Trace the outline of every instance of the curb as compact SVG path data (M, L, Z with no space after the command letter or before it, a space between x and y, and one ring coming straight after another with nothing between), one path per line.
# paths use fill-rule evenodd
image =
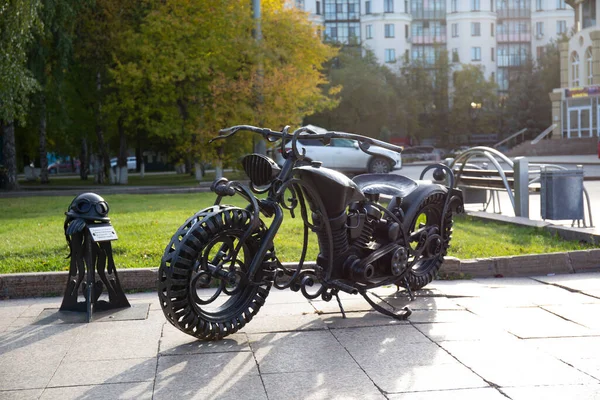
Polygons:
M462 260L454 257L447 257L439 272L440 276L474 278L509 277L520 277L540 275L569 274L587 272L600 272L600 249L592 249L558 253ZM0 299L17 298L58 296L62 295L66 287L68 271L55 272L8 274L0 274ZM158 278L158 268L140 268L138 269L124 269L118 270L119 279L124 290L132 292L149 291L156 291L156 282ZM284 263L284 265L293 267L296 263ZM310 267L314 262L306 262L305 266Z

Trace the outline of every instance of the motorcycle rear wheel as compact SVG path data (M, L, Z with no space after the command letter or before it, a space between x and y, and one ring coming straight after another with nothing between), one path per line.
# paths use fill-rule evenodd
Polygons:
M249 236L235 257L235 250L250 224L250 213L246 210L235 207L215 206L196 214L180 227L165 250L159 270L158 293L161 306L168 321L178 329L197 338L207 340L217 340L238 331L256 315L264 303L272 286L270 282L252 283L248 281L247 270L259 247L262 234L266 229L262 223L257 230ZM221 275L214 272L220 269Z
M453 223L451 209L444 216L444 232L438 232L442 237L441 249L437 254L431 255L426 254L421 256L407 273L402 281L397 283L401 286L415 290L419 290L431 282L435 277L443 262L450 244ZM446 196L441 193L435 193L426 197L421 203L417 213L410 225L409 234L410 234L423 227L428 228L434 226L441 227L442 217Z

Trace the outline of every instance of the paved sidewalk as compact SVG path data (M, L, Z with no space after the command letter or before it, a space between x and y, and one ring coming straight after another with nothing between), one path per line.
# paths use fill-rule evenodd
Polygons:
M201 342L180 332L166 322L154 293L132 294L128 296L135 308L89 323L65 323L55 318L61 298L43 298L0 301L0 399L366 399L423 400L438 399L600 399L600 273L544 277L432 282L410 306L415 311L408 322L398 322L372 311L363 299L349 295L342 298L349 317L343 320L335 302L307 301L298 293L273 290L259 314L239 333L219 342ZM397 307L405 306L407 299L389 287L376 291L382 302Z

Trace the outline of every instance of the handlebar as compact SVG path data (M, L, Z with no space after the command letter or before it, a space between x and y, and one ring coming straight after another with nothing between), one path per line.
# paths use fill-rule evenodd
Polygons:
M232 136L239 131L248 131L260 134L269 142L274 142L280 139L285 140L302 139L321 140L327 145L332 138L337 138L355 140L359 143L359 147L364 151L368 151L369 147L373 145L380 147L399 153L403 151L403 147L399 146L361 135L343 132L329 131L322 133L318 133L307 127L303 127L299 128L292 133L288 133L289 127L288 125L281 131L276 131L266 128L257 127L249 125L238 125L229 128L223 129L219 131L219 136L215 137L209 141L211 143L216 140L225 139Z

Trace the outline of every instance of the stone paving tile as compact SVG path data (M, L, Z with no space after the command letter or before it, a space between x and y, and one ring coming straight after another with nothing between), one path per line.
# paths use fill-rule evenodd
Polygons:
M30 389L10 391L5 391L0 389L0 400L35 400L39 399L43 392L43 389Z
M522 287L524 286L529 288L542 287L546 284L527 277L506 277L504 278L475 278L470 281L472 281L486 286L492 288L501 288Z
M579 359L596 359L600 360L600 336L594 337L576 337L554 338L530 339L524 342L528 345L551 355L570 364Z
M322 400L364 400L383 400L387 397L382 394L368 377L355 363L328 366L319 371L307 372L261 374L270 400L294 400L299 399Z
M256 316L239 331L237 332L249 334L273 332L311 331L314 330L325 330L327 327L318 314L314 313L308 314L276 316L272 315L264 316L260 313Z
M598 334L592 330L574 323L565 320L547 311L537 307L531 308L519 308L503 309L499 308L482 306L469 308L471 311L485 319L485 323L493 324L504 329L520 338L556 337L573 336L592 336Z
M3 355L0 359L0 363L2 370L0 374L0 388L6 390L45 388L60 364L64 355L64 351L59 351L54 355L39 356L34 353L24 352L12 352L9 357Z
M94 385L106 383L125 383L149 381L153 381L155 375L157 362L157 358L146 358L144 359L134 359L102 360L88 361L62 362L49 382L48 387L54 387L84 385Z
M566 274L562 274L551 276L534 276L533 279L546 283L558 285L579 291L591 290L600 290L600 273L596 272L588 272L590 273Z
M580 359L572 362L573 367L578 369L581 371L586 373L595 378L600 382L600 357L595 359Z
M12 389L44 388L58 367L61 361L71 346L78 341L79 334L82 330L80 326L70 325L72 326L26 326L3 332L0 336L0 364L2 372L0 376L0 388L7 390Z
M463 298L454 300L459 304L468 308L475 306L483 306L508 308L525 307L530 307L542 305L561 305L570 304L574 305L590 303L599 303L600 299L596 299L592 297L577 293L572 293L564 289L546 285L539 287L534 287L530 289L526 287L506 288L500 288L490 289L479 297L475 298Z
M156 357L158 350L158 344L163 324L153 323L147 321L119 321L102 323L98 322L82 325L81 337L86 338L70 349L66 356L66 361L77 361L106 360L128 358L145 358Z
M498 341L447 341L439 343L462 363L474 371L486 380L502 387L507 386L527 386L569 384L586 384L595 383L594 379L549 355L531 348L522 343L513 341L502 342Z
M284 333L249 335L250 344L262 373L312 372L332 368L338 365L354 365L355 363L347 352L329 331L314 331L298 333Z
M204 399L208 398L221 399L242 399L251 398L261 399L266 397L254 357L251 352L231 352L227 353L211 353L200 356L194 355L161 356L159 359L153 400L165 399Z
M410 323L449 323L462 322L460 323L474 322L480 320L478 316L468 311L462 310L415 310L409 318Z
M600 304L580 304L575 307L563 305L557 306L545 306L544 309L560 316L561 317L597 331L600 336L600 320L598 317L600 314Z
M586 386L578 385L548 386L534 386L515 388L503 388L502 390L513 400L535 400L564 399L589 400L600 400L600 384L592 384Z
M367 312L350 312L346 314L346 318L342 318L341 314L325 314L320 316L321 320L326 327L330 329L339 329L361 327L384 326L409 325L409 321L400 321L375 311L371 311Z
M411 301L406 295L398 295L394 296L381 297L383 298L381 299L395 308L400 309L407 305L412 311L431 310L433 311L438 310L464 310L464 307L459 305L454 299L449 299L445 297L420 296Z
M309 301L299 292L295 292L289 289L280 290L275 288L271 288L270 292L266 300L267 305L283 304L306 303Z
M514 336L503 329L489 324L484 324L480 322L460 323L444 323L422 324L415 324L414 326L425 335L432 340L436 342L445 341L484 340L488 340L492 339L499 340L518 340Z
M456 360L436 344L432 342L420 332L412 326L399 326L395 327L349 329L331 331L351 356L367 373L381 370L382 366L393 371L406 369L407 367L418 366L450 364L457 364Z
M395 369L382 365L373 370L367 369L365 371L377 386L385 392L390 394L408 392L415 392L464 389L473 388L482 388L489 387L481 378L464 366L458 363L431 365L421 366L413 366Z
M266 304L260 308L258 315L262 317L273 316L306 315L315 314L315 308L307 301L302 302L298 303L286 303L284 307L280 304L270 304L267 298Z
M390 400L447 400L451 398L463 400L506 400L506 397L497 390L493 388L476 388L474 389L458 389L450 391L427 391L398 394L391 394L386 396Z
M342 305L346 313L353 312L364 312L371 311L372 307L361 297L357 297L350 299L342 300ZM341 312L337 301L334 297L331 301L327 302L321 300L319 301L311 301L311 304L318 313L335 314L339 314L341 317Z
M489 290L488 286L472 280L456 280L454 281L435 281L431 284L434 289L438 291L438 292L447 296L470 297L477 297L485 293Z
M67 400L96 399L143 400L152 399L152 382L139 382L137 383L125 383L98 385L76 386L49 388L45 390L39 400Z
M247 335L238 333L230 335L219 341L206 341L200 340L177 329L169 324L166 324L163 330L162 336L160 340L160 346L159 351L161 355L172 355L213 353L224 352L229 352L250 351Z

